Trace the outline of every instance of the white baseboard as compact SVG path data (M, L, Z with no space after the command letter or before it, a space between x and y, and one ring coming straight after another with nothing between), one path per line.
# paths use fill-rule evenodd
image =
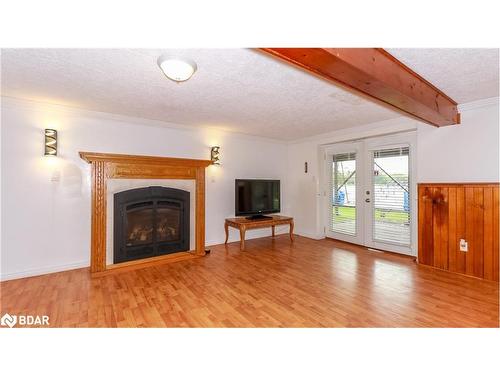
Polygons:
M307 232L295 231L294 230L294 234L316 240L320 240L326 238L326 236L324 235L320 235L312 233Z
M4 281L23 278L48 274L58 272L66 271L80 268L89 267L89 261L81 262L45 267L17 272L11 273L0 274L0 281ZM251 232L247 232L247 239L253 239L271 236L268 230L256 230ZM324 239L326 237L315 234L306 232L300 232L293 232L298 235L316 240ZM224 241L218 240L213 241L207 241L206 246L212 246L221 244ZM276 234L284 234L288 233L288 228L277 228ZM239 234L233 234L230 238L230 242L239 241Z
M1 274L0 277L0 281L3 281L17 279L28 277L36 276L58 272L76 269L80 268L89 267L89 262L88 261L84 262L80 262L61 265L45 267L23 271L11 273Z
M80 262L61 265L45 267L10 273L0 274L0 281L4 281L47 274L71 270L80 268L89 267L89 261L85 262ZM270 230L257 230L247 232L247 239L252 239L270 236ZM224 243L224 239L217 239L214 241L206 241L206 247L217 245ZM229 242L239 241L239 233L232 233ZM279 230L276 230L276 234L281 234Z

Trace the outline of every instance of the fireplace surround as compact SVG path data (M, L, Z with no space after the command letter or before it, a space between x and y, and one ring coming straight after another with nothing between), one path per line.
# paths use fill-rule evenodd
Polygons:
M114 271L118 268L136 268L155 264L194 258L205 255L205 168L211 164L211 160L189 159L162 157L84 152L80 152L80 157L91 165L91 229L90 272L96 276L105 274L109 271ZM108 179L173 179L194 180L195 192L195 220L195 245L193 251L184 251L122 262L114 264L106 264L106 231L107 183Z

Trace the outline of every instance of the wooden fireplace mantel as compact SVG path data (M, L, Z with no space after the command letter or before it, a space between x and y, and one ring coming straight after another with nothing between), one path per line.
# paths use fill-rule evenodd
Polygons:
M91 273L99 273L110 269L138 264L142 264L159 259L163 261L170 258L175 259L183 259L178 253L137 261L125 262L118 265L106 265L106 219L107 205L106 201L107 179L190 179L195 180L195 251L184 255L203 256L205 252L205 168L211 164L210 160L176 158L84 152L79 152L80 157L91 165L92 184L91 191Z

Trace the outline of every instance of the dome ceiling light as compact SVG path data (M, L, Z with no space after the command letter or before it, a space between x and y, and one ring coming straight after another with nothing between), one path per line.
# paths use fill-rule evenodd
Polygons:
M182 82L188 80L194 74L197 69L197 66L195 62L189 59L172 57L163 55L159 57L157 62L161 70L162 70L166 77L176 82Z

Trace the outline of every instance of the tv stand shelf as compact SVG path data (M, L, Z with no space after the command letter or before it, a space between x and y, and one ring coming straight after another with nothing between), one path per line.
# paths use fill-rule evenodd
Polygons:
M245 247L245 234L247 230L263 228L270 227L272 228L272 236L275 237L275 226L280 225L289 225L290 228L289 233L290 239L293 243L293 234L294 222L292 217L289 217L277 215L271 215L267 217L255 219L251 219L242 217L240 218L227 218L225 221L225 231L226 237L225 242L227 245L229 234L229 226L239 230L240 234L240 248L243 250Z

